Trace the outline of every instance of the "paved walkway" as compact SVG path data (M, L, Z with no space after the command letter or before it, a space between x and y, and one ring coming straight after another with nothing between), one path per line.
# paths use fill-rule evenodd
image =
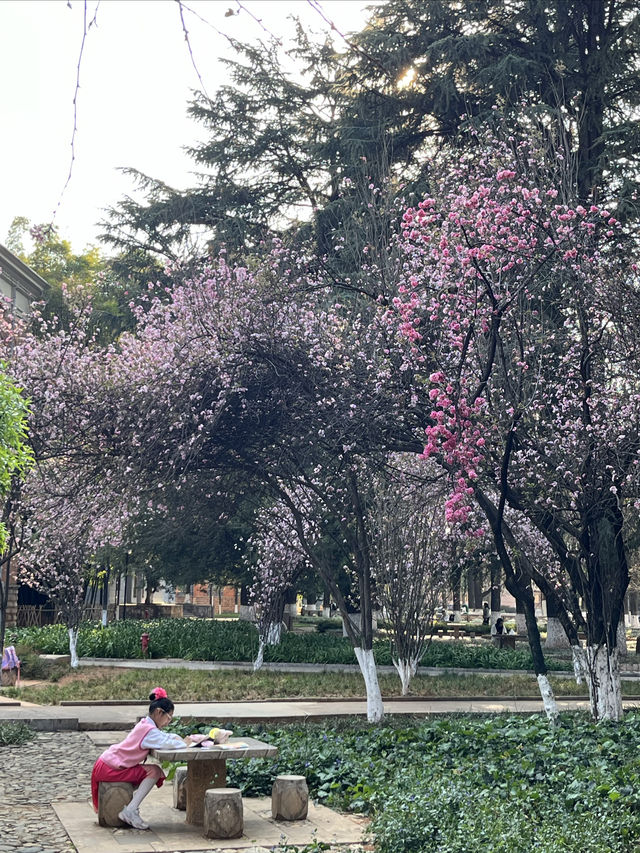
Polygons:
M246 800L245 835L235 841L218 842L204 839L199 831L190 831L184 820L184 814L172 810L172 789L169 783L159 791L154 790L143 804L141 811L153 828L150 832L99 827L91 805L89 782L94 761L107 745L118 740L119 732L86 733L77 731L39 732L32 741L20 746L9 746L0 748L0 853L147 853L214 850L218 853L269 853L282 849L279 842L282 831L271 819L269 803L258 799ZM359 842L366 821L356 816L341 816L327 809L312 808L310 821L284 827L286 839L303 847L317 838L331 842L331 853L359 853L364 849Z
M285 721L300 722L351 716L366 716L367 706L365 700L289 699L233 702L202 702L176 703L176 715L200 722L216 722L224 724ZM56 731L73 730L93 731L110 730L128 730L136 719L145 713L149 703L132 701L78 702L65 702L57 706L46 706L6 699L0 695L0 720L23 721L35 729ZM492 714L497 713L535 713L544 711L539 698L497 697L493 698L441 699L398 698L386 701L384 705L385 714L421 716L460 713ZM135 660L82 658L80 666L104 666L155 670L173 666L195 670L250 669L252 664L165 659ZM264 664L265 670L299 672L358 670L357 666L305 664ZM565 698L557 699L560 710L588 710L589 704L585 698ZM419 668L422 675L441 675L443 670L438 668ZM623 701L625 709L640 707L640 697ZM456 669L447 671L461 675L478 673L484 671ZM496 685L499 694L499 677L511 672L491 670L490 674L497 676ZM391 667L379 667L380 671L396 671Z
M0 721L21 720L40 730L33 740L22 746L0 748L0 853L82 853L118 850L124 853L165 850L178 853L180 842L174 837L124 830L104 830L97 826L88 801L88 781L94 760L107 744L117 741L120 731L130 729L135 720L146 711L147 704L135 702L109 702L54 706L41 706L0 697ZM176 714L208 722L308 721L341 716L366 716L366 703L362 701L283 700L279 701L177 703ZM385 703L385 713L418 715L462 713L533 713L542 711L542 701L534 699L478 698L465 700L437 699L392 700ZM180 665L185 668L228 668L224 665L196 662L154 661L103 661L103 665L140 666L149 669ZM245 839L243 853L267 853L278 848ZM587 709L587 700L560 699L559 704L563 710ZM360 843L332 846L333 853L362 850ZM148 803L155 808L163 806L164 798L157 796ZM217 846L218 853L235 853L239 848ZM640 698L624 702L625 708L640 707ZM195 850L190 838L186 849Z

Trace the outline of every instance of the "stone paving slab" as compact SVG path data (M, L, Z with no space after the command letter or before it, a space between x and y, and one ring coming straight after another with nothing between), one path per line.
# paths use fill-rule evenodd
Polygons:
M201 827L191 826L185 822L185 813L172 808L172 785L166 784L159 790L154 790L143 802L140 810L141 816L152 826L149 831L101 828L88 798L79 802L54 802L53 807L62 825L79 853L151 853L210 850L248 853L260 848L274 849L283 844L304 846L316 840L333 845L361 845L365 825L363 819L339 814L325 807L310 803L308 820L296 822L277 822L271 819L270 798L243 798L244 820L244 835L238 839L215 840L204 838Z
M366 702L361 700L338 700L330 702L321 702L313 700L188 703L176 703L175 715L200 723L217 722L233 728L234 724L264 722L309 722L353 716L366 717ZM147 712L148 702L135 705L117 706L40 706L0 707L0 721L23 721L35 729L52 731L71 730L91 731L102 730L130 730L137 720ZM543 705L540 699L479 699L429 699L389 700L384 703L385 714L423 716L467 713L478 714L513 713L542 713ZM586 699L577 700L560 698L556 701L561 711L589 710L589 704ZM640 707L640 697L622 701L625 709Z

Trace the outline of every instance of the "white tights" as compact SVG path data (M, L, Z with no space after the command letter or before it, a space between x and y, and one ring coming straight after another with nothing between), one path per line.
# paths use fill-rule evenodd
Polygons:
M143 780L135 791L129 806L137 811L142 801L150 792L157 783L157 779L155 775L149 775Z

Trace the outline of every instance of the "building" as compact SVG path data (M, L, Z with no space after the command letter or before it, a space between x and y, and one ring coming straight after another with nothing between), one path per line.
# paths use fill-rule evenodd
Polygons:
M4 246L0 244L0 294L10 303L12 312L15 316L24 317L29 314L32 302L42 299L47 287L47 282Z

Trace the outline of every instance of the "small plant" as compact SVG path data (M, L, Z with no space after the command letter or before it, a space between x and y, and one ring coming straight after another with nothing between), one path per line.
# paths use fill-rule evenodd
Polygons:
M0 722L0 746L19 745L23 744L34 738L35 734L27 725L21 722Z

